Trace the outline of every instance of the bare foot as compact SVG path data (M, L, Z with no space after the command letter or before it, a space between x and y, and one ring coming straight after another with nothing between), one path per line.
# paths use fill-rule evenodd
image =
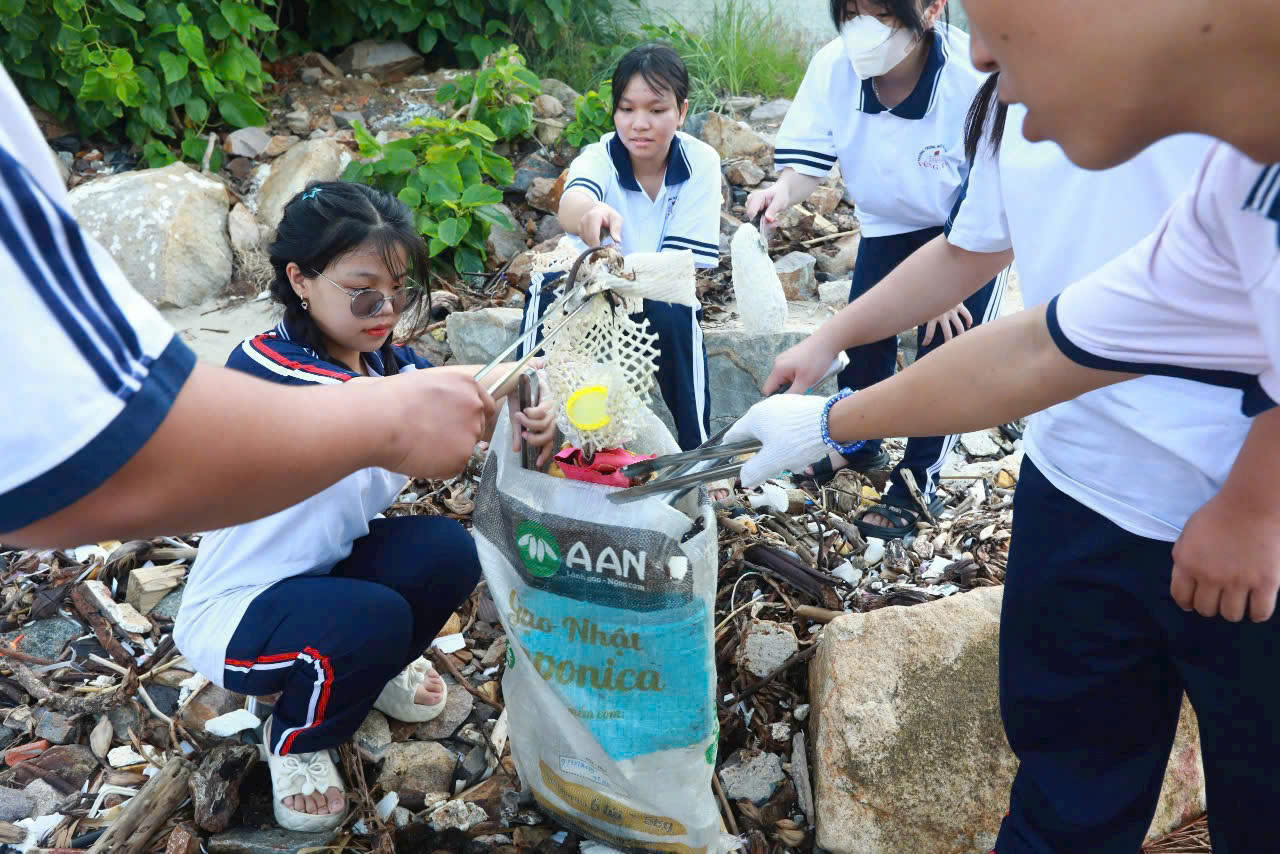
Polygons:
M330 787L323 796L319 793L314 793L310 795L294 795L283 798L282 803L287 807L298 812L315 815L341 814L345 809L345 797L342 791L335 787Z
M441 701L445 694L445 683L441 676L432 669L428 669L422 683L416 690L414 700L416 704L431 706L435 705Z
M897 523L878 513L868 512L861 519L869 525L874 525L884 527L894 527Z

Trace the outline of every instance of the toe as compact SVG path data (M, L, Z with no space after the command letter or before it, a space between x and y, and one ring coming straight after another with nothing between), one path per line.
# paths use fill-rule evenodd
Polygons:
M327 803L320 797L317 792L307 796L307 812L313 814L324 814L327 810Z
M331 787L328 791L328 804L330 814L338 814L342 812L345 806L345 800L341 791L335 787Z

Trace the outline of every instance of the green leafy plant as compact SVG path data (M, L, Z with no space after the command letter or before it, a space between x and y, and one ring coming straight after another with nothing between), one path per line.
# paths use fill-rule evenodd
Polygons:
M178 3L148 0L140 6L124 0L0 0L0 56L28 100L65 121L75 121L84 132L109 135L121 128L152 162L173 156L159 137L177 140L182 153L197 161L204 150L202 132L208 123L217 122L239 127L264 124L266 115L257 99L273 79L263 68L259 56L274 58L276 22L266 11L276 0L188 0Z
M563 137L571 146L580 147L598 141L603 134L613 130L611 84L606 83L600 91L590 90L575 99L575 117L565 128Z
M541 82L526 66L518 46L510 45L486 57L477 72L461 76L454 81L441 86L436 95L438 102L449 104L489 127L501 139L515 139L529 134L533 126L532 100L541 93Z
M510 161L492 151L498 136L487 126L477 120L417 119L410 124L422 130L408 138L380 145L358 122L354 129L362 158L348 165L343 180L358 181L398 196L415 214L416 227L428 240L430 257L445 256L459 273L482 273L486 256L485 245L491 223L510 229L516 226L497 206L502 200L502 191L485 182L486 177L501 186L511 183L515 174Z

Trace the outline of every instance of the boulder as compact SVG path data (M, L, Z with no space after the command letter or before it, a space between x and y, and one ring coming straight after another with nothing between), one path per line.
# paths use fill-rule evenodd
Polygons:
M557 212L559 201L562 195L567 171L556 178L534 177L526 194L526 200L531 207L541 211L553 214Z
M272 136L262 127L246 127L235 130L228 135L223 146L224 151L234 157L254 158L263 153L272 141Z
M0 787L0 821L7 822L12 822L33 816L34 800L30 795L22 791L5 787Z
M526 232L519 227L512 211L503 203L495 206L516 225L511 229L506 229L497 224L491 224L489 234L486 240L487 265L490 270L495 270L508 262L526 249Z
M764 178L764 172L760 167L750 160L742 160L727 166L724 172L724 176L731 185L746 187L753 187L759 184Z
M798 651L798 640L792 625L756 618L749 626L736 654L738 667L758 678L766 677Z
M371 709L353 737L353 742L361 756L368 762L380 762L385 756L387 749L392 745L392 736L388 719L383 713L375 709Z
M823 305L834 309L838 311L846 306L849 301L850 282L843 278L820 283L818 287L819 300Z
M992 430L982 430L963 434L959 441L966 453L971 457L981 458L1002 455L1003 451L992 436ZM942 334L938 331L934 336Z
M838 187L820 186L813 190L806 202L819 214L823 216L830 216L836 209L839 204L843 199L843 193Z
M83 633L79 626L72 621L56 616L30 622L23 626L10 632L0 634L0 643L24 653L49 660L57 660L66 644Z
M810 671L814 775L817 810L817 846L835 854L917 854L922 851L964 854L990 851L1007 806L1009 790L1017 762L1005 740L999 709L997 673L999 617L1002 588L983 588L924 605L888 608L838 618L829 624ZM1198 760L1198 742L1189 708L1185 705L1152 836L1162 834L1204 811L1204 788Z
M312 117L310 111L303 107L297 109L286 114L284 118L287 126L292 133L298 135L308 135L311 131L311 121Z
M771 148L767 140L745 123L719 113L709 113L701 130L701 138L715 149L724 160L739 158L760 159L770 154Z
M377 77L384 77L393 74L411 74L424 66L424 58L402 41L380 42L372 40L362 40L349 46L336 58L337 65L345 72L357 76L367 73Z
M787 300L808 300L818 297L818 291L815 273L816 258L811 254L797 251L789 253L776 261L774 265Z
M549 94L544 93L535 98L533 104L535 115L541 118L556 118L561 116L566 112L566 108L565 104L555 97Z
M519 334L522 313L519 309L507 308L486 308L471 311L451 313L445 322L451 348L455 358L461 364L484 364L496 356Z
M278 134L272 136L262 154L263 158L274 158L283 154L300 141L299 137L293 134Z
M513 182L506 189L522 193L528 192L535 178L544 178L554 180L559 177L563 170L539 153L533 152L526 157L515 167Z
M363 126L368 126L362 111L348 111L336 110L331 112L331 115L338 128L354 128L357 122Z
M455 683L452 679L444 677L448 688L445 708L437 717L418 726L414 734L415 739L425 741L433 741L451 737L471 714L475 701L471 694Z
M542 92L555 98L572 114L574 105L579 93L566 83L553 78L545 78L540 81Z
M858 233L839 238L828 244L825 252L817 253L817 270L832 276L846 276L851 272L855 264L861 237Z
M566 233L557 216L552 214L548 214L540 221L534 236L535 245L558 237Z
M326 138L306 141L295 146L270 164L270 172L257 197L257 211L259 220L273 229L279 224L285 205L311 182L337 180L351 158L349 151L339 142Z
M544 146L551 148L556 146L570 122L565 118L560 118L540 118L535 120L534 132L536 140Z
M261 229L254 214L243 203L236 203L229 213L228 222L228 231L232 248L242 252L247 252L258 248L261 242Z
M734 753L718 771L727 799L733 801L747 800L758 806L767 802L785 778L780 759L776 754L763 752L752 748L742 748Z
M782 332L749 336L736 324L705 330L704 337L709 366L708 382L711 389L711 421L722 424L743 414L753 405L761 400L760 387L771 372L774 360L778 354L805 339L816 326L798 321L789 321ZM836 392L835 379L829 379L813 390L813 394L830 395ZM659 396L653 406L660 414L663 410Z
M748 116L751 123L780 123L785 117L792 105L792 100L780 98L765 103L754 108Z
M227 221L231 199L223 183L179 162L162 168L133 171L103 178L76 187L69 195L70 208L79 222L116 260L134 287L155 305L181 307L196 305L221 293L231 279L233 254L227 236Z
M435 742L412 741L393 744L388 748L382 770L376 781L387 792L398 792L400 803L410 809L421 809L427 797L451 794L453 773L457 764L456 756L445 747Z

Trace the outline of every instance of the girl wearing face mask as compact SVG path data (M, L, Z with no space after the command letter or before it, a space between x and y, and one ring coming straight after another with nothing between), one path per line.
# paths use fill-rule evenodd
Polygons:
M774 186L751 193L745 209L749 218L763 212L763 228L770 229L784 210L805 200L837 163L860 222L862 235L850 288L850 301L868 291L909 255L939 234L960 197L968 168L963 145L965 116L985 77L970 64L968 35L943 22L947 0L832 0L831 13L840 35L821 49L810 64L795 99L777 135L775 161L780 177ZM898 538L914 530L919 511L907 492L900 472L909 470L937 513L936 479L956 437L911 438L881 504L868 510L857 522L867 536ZM1002 273L964 301L918 329L919 355L924 355L963 330L998 314L1006 273ZM896 337L849 349L850 365L839 377L839 386L860 390L892 375L896 365ZM822 484L847 465L863 471L889 467L879 441L870 441L854 454L835 453L814 463L806 473Z
M569 167L569 177L559 205L558 218L565 231L580 238L583 247L600 245L602 237L618 246L624 255L634 252L691 251L697 267L717 267L719 262L719 213L722 205L720 156L711 146L679 130L688 112L689 75L683 61L670 46L658 43L641 45L622 56L612 78L614 130L582 150ZM644 316L659 339L657 383L673 418L680 446L688 451L705 441L709 430L710 398L700 310L672 303L644 300ZM533 274L522 328L533 333L528 344L536 343L535 321L553 301L558 274Z
M472 536L457 521L429 514L380 518L408 482L404 475L372 465L269 517L204 534L175 624L175 642L185 657L209 680L235 693L257 696L280 693L263 728L262 746L271 775L276 822L288 830L327 831L342 823L347 806L342 781L328 752L350 738L373 708L404 722L425 722L444 709L446 684L422 655L453 611L469 596L481 575ZM402 314L426 303L427 250L407 208L394 197L358 183L314 183L287 204L269 253L276 274L269 293L285 312L276 328L247 338L229 356L226 366L280 384L351 386L417 370L476 372L476 367L433 367L411 348L393 344L392 333ZM555 432L551 405L547 403L511 415L532 442L550 456ZM354 445L370 445L377 434L355 431L341 438Z

